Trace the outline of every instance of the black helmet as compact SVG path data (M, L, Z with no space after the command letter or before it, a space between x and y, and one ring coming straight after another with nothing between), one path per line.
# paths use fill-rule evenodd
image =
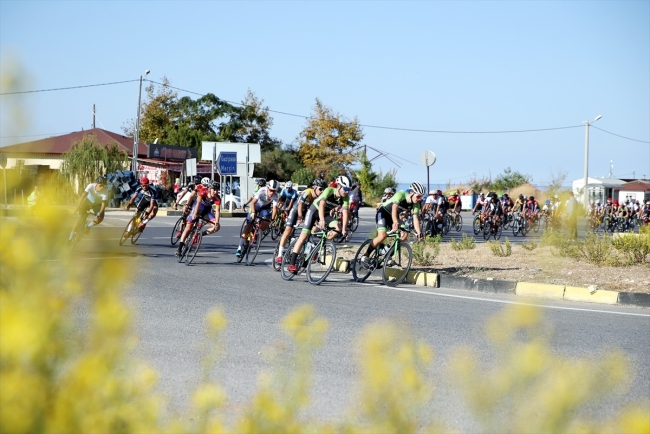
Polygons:
M266 180L263 178L261 178L257 180L257 185L261 187L267 186L266 185Z
M99 176L95 179L95 183L101 185L106 185L107 181L107 178L103 176Z
M534 197L532 196L530 196L529 199L530 201L534 201Z
M327 184L324 179L320 178L316 178L312 183L314 187L318 187L322 189L326 188L327 186Z

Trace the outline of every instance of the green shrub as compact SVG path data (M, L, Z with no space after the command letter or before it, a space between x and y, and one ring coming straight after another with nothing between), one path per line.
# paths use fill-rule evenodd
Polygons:
M476 247L475 237L469 237L463 233L461 241L456 241L453 237L451 241L451 246L453 250L457 251L464 250L470 250Z
M414 261L417 265L426 266L432 265L440 250L441 235L438 235L434 237L426 237L424 241L412 244L412 248Z
M520 243L521 247L529 251L531 251L537 248L538 246L538 244L532 241L526 241L528 242Z
M643 233L638 235L632 234L622 234L612 239L611 243L613 247L625 257L629 263L645 263L647 257L650 253L650 234Z
M507 257L511 255L512 251L512 246L507 236L503 244L499 241L488 241L487 243L491 250L494 255L498 257Z

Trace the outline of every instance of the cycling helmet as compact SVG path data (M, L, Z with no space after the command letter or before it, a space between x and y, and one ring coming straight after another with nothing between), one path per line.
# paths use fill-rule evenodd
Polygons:
M612 198L607 198L607 202L612 202Z
M209 188L217 190L221 187L220 186L219 182L212 180L210 183Z
M620 205L619 204L618 200L614 200L614 205L616 206Z
M387 187L386 189L385 187L384 194L392 194L393 192L392 193L392 189L391 187Z
M140 184L143 185L149 185L150 183L149 179L146 177L144 177L140 179Z
M209 187L212 180L211 179L207 177L203 177L201 180L201 185L205 187Z
M267 189L277 191L279 186L279 185L278 181L274 180L270 180L266 185Z
M339 187L349 188L351 183L348 177L344 175L343 175L336 177L336 183L337 183Z
M437 193L438 192L434 190L430 190L428 194L431 195L436 195Z
M650 201L648 201L647 200L646 205L650 205Z
M534 197L532 196L530 196L529 199L530 201L534 201Z
M199 184L201 181L202 177L197 175L197 176L194 177L194 182L195 184Z
M480 196L485 197L485 194L481 192L479 195Z
M519 194L518 198L520 199L524 199L525 198L523 194Z
M421 183L417 182L413 182L410 186L409 188L411 192L416 194L419 195L424 195L425 193L425 189L423 185Z
M437 190L437 194L441 196L442 195L442 191L441 190Z
M550 205L551 201L547 199L545 202L546 205Z
M323 189L324 189L327 187L327 183L321 178L316 178L313 182L313 186L316 187Z
M498 198L503 198L503 195L502 194L498 194Z
M503 197L507 199L509 198L508 194L503 194Z
M263 187L266 186L266 180L263 178L261 178L257 180L257 184L259 187Z
M101 185L106 185L107 181L107 179L103 176L99 176L95 179L95 183Z
M290 189L293 187L293 183L292 181L288 181L287 183L286 181L285 188Z

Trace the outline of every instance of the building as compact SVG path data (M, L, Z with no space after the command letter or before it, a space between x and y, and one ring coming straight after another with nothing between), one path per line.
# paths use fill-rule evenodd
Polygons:
M644 180L621 179L611 178L589 177L587 186L588 202L599 202L603 203L609 198L625 201L628 198L634 197L636 199L645 201L650 200L650 181ZM581 204L583 200L584 177L572 182L572 189L577 199Z

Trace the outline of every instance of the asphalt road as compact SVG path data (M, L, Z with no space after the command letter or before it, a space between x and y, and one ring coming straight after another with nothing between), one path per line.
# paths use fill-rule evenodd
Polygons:
M465 432L475 431L472 420L465 415L458 391L450 385L447 362L452 349L464 344L478 350L479 363L494 363L494 355L485 339L484 325L486 320L509 304L530 302L514 296L402 285L395 288L383 287L376 278L365 284L353 283L349 274L335 273L321 286L311 286L302 275L287 283L271 267L270 261L275 244L269 238L263 242L257 264L249 267L235 263L235 250L242 218L223 219L220 233L205 238L194 263L189 266L177 263L169 238L177 217L161 217L150 223L137 244L121 246L118 255L136 272L128 300L136 312L136 332L140 338L139 353L159 370L161 391L170 397L173 407L184 407L199 375L204 334L203 319L215 304L222 306L230 321L225 336L226 353L214 374L227 391L233 409L245 404L255 390L260 371L268 366L260 352L283 338L277 324L293 308L304 303L312 304L330 325L325 345L316 355L312 401L314 415L327 419L341 416L352 402L351 387L358 372L354 359L355 338L365 325L382 318L394 319L411 327L415 336L428 342L436 352L432 374L437 388L430 412ZM650 310L644 309L549 300L532 301L543 309L545 325L554 330L550 343L554 351L568 357L599 357L612 348L625 352L635 375L630 390L588 409L588 413L596 419L606 416L626 403L642 399L650 399ZM77 248L80 260L101 260L102 254L93 250L90 238L101 236L118 241L120 230L128 222L129 212L108 213L105 223L93 229ZM362 209L362 222L351 243L361 243L374 226L372 210ZM470 214L465 214L465 228L469 228ZM509 238L515 242L522 238Z

